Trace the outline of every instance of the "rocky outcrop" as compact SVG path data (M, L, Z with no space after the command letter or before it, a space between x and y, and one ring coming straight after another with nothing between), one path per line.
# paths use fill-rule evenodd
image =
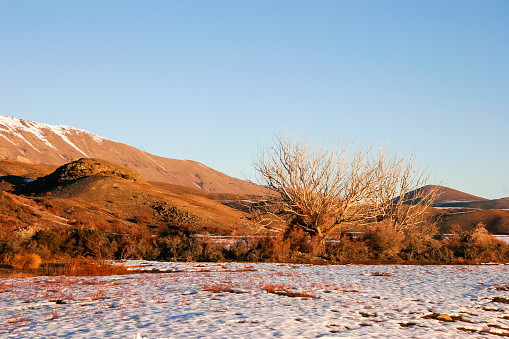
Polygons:
M46 177L56 184L60 184L76 180L84 177L96 175L103 175L117 177L127 180L140 183L147 183L140 174L133 170L124 166L112 163L101 159L87 158L83 158L60 167L53 173Z
M50 191L58 187L65 186L75 182L81 179L97 176L104 176L123 179L132 182L144 184L148 184L139 173L125 166L109 162L101 159L88 158L84 158L61 166L56 169L53 173L26 184L22 189L22 193L37 193Z

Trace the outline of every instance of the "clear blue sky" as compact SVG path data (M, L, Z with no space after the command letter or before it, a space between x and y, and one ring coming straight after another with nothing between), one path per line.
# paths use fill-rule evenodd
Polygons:
M388 141L391 151L422 153L422 162L447 186L487 198L509 197L509 0L410 1L274 0L239 1L101 0L51 1L0 0L0 114L38 122L73 126L137 147L156 155L180 159L192 159L235 177L253 176L252 162L260 146L269 145L274 132L284 130L295 136L311 135L318 143L342 138L377 146Z

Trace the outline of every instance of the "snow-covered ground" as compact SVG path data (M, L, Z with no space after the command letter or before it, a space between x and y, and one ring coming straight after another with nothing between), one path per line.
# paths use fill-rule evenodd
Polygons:
M454 266L360 266L356 265L336 266L317 266L284 264L196 263L161 263L129 260L129 264L160 272L108 277L42 277L18 279L5 279L0 281L0 338L263 338L267 337L304 338L326 337L347 338L369 337L386 338L402 337L419 338L447 338L494 337L509 333L509 296L509 265Z

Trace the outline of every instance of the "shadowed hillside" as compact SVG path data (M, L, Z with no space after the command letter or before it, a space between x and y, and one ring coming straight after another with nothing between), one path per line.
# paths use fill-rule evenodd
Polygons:
M451 233L459 231L465 232L472 231L480 223L484 224L489 232L495 234L509 234L509 211L505 210L487 209L483 210L467 209L460 208L462 209L458 209L436 210L443 215L439 226L442 233Z
M462 192L457 190L442 186L439 186L439 194L433 205L434 207L455 208L461 208L494 209L509 209L509 198L496 199L490 200ZM410 192L405 197L405 199L411 201L420 191L425 193L436 187L436 185L429 185ZM416 202L420 202L417 198Z

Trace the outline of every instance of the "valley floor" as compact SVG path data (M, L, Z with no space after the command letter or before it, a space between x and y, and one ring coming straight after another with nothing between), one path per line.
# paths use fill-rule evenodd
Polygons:
M162 263L143 261L128 261L129 266L142 266L153 273L100 277L43 277L0 280L0 338L256 338L275 337L298 338L336 337L349 338L367 337L386 338L402 337L417 338L457 338L509 336L509 265L450 266L360 265L335 265L322 266L279 264L205 263Z

